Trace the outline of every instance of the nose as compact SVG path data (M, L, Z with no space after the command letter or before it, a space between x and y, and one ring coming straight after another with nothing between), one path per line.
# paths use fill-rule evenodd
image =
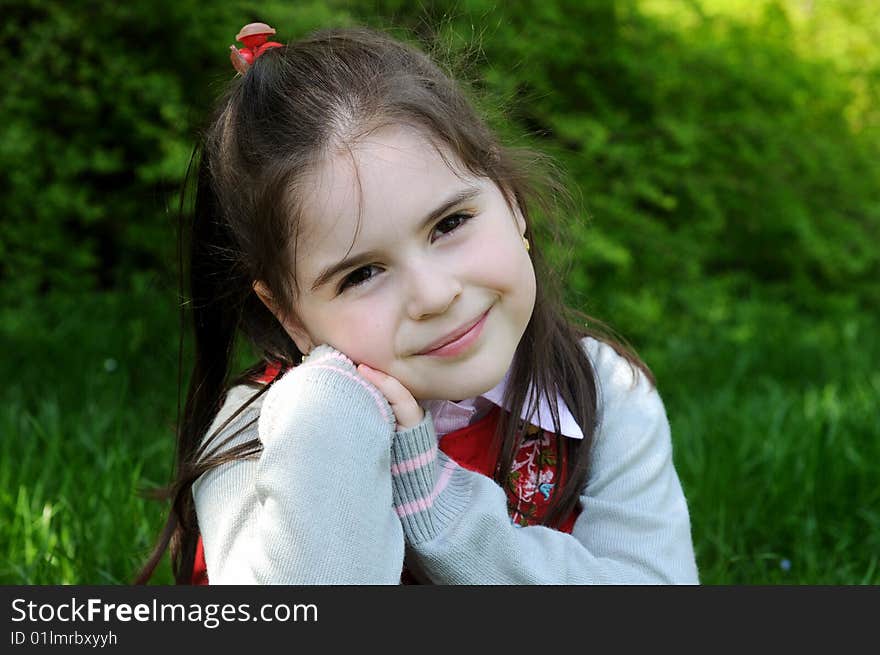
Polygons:
M441 266L429 262L427 258L422 258L406 271L406 283L407 313L414 320L420 320L433 315L440 315L446 312L455 299L459 296L462 290L462 285L455 274Z

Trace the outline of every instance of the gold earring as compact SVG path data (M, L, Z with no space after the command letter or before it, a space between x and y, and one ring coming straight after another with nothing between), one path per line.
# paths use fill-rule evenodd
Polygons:
M529 252L530 248L530 245L528 240L524 235L522 238L526 251Z

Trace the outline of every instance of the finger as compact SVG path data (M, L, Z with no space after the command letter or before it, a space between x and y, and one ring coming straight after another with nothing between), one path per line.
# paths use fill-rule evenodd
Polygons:
M407 428L417 425L424 417L424 411L418 404L408 389L395 378L383 372L371 368L364 364L358 365L358 370L381 391L391 406L400 427Z
M393 407L406 403L407 397L411 398L409 392L396 379L381 371L372 368L364 364L358 365L358 371L361 373L379 389Z
M371 381L375 381L376 386L384 393L389 394L397 398L400 394L400 389L401 385L398 381L382 371L372 368L365 364L358 365L358 371L368 376Z

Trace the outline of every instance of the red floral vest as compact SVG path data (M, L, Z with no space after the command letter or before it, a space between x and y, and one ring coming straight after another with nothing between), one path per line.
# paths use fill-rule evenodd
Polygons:
M545 515L554 490L565 483L565 455L564 450L560 461L555 434L527 423L522 442L505 485L508 502L508 509L512 522L521 526L538 524ZM489 477L493 476L498 455L498 446L492 447L494 431L502 410L499 406L495 406L483 417L474 423L444 435L439 442L439 448L462 467ZM201 536L198 540L191 585L209 584ZM581 510L577 505L558 529L569 534ZM280 368L276 365L269 365L259 381L265 383L274 378ZM401 578L401 584L419 584L405 566Z

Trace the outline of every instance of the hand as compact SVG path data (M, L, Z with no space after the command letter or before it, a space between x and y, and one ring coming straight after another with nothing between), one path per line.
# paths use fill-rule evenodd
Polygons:
M380 390L391 406L397 421L397 431L408 429L417 425L423 420L425 415L424 411L411 394L397 379L381 371L373 369L364 364L357 365L357 371Z

